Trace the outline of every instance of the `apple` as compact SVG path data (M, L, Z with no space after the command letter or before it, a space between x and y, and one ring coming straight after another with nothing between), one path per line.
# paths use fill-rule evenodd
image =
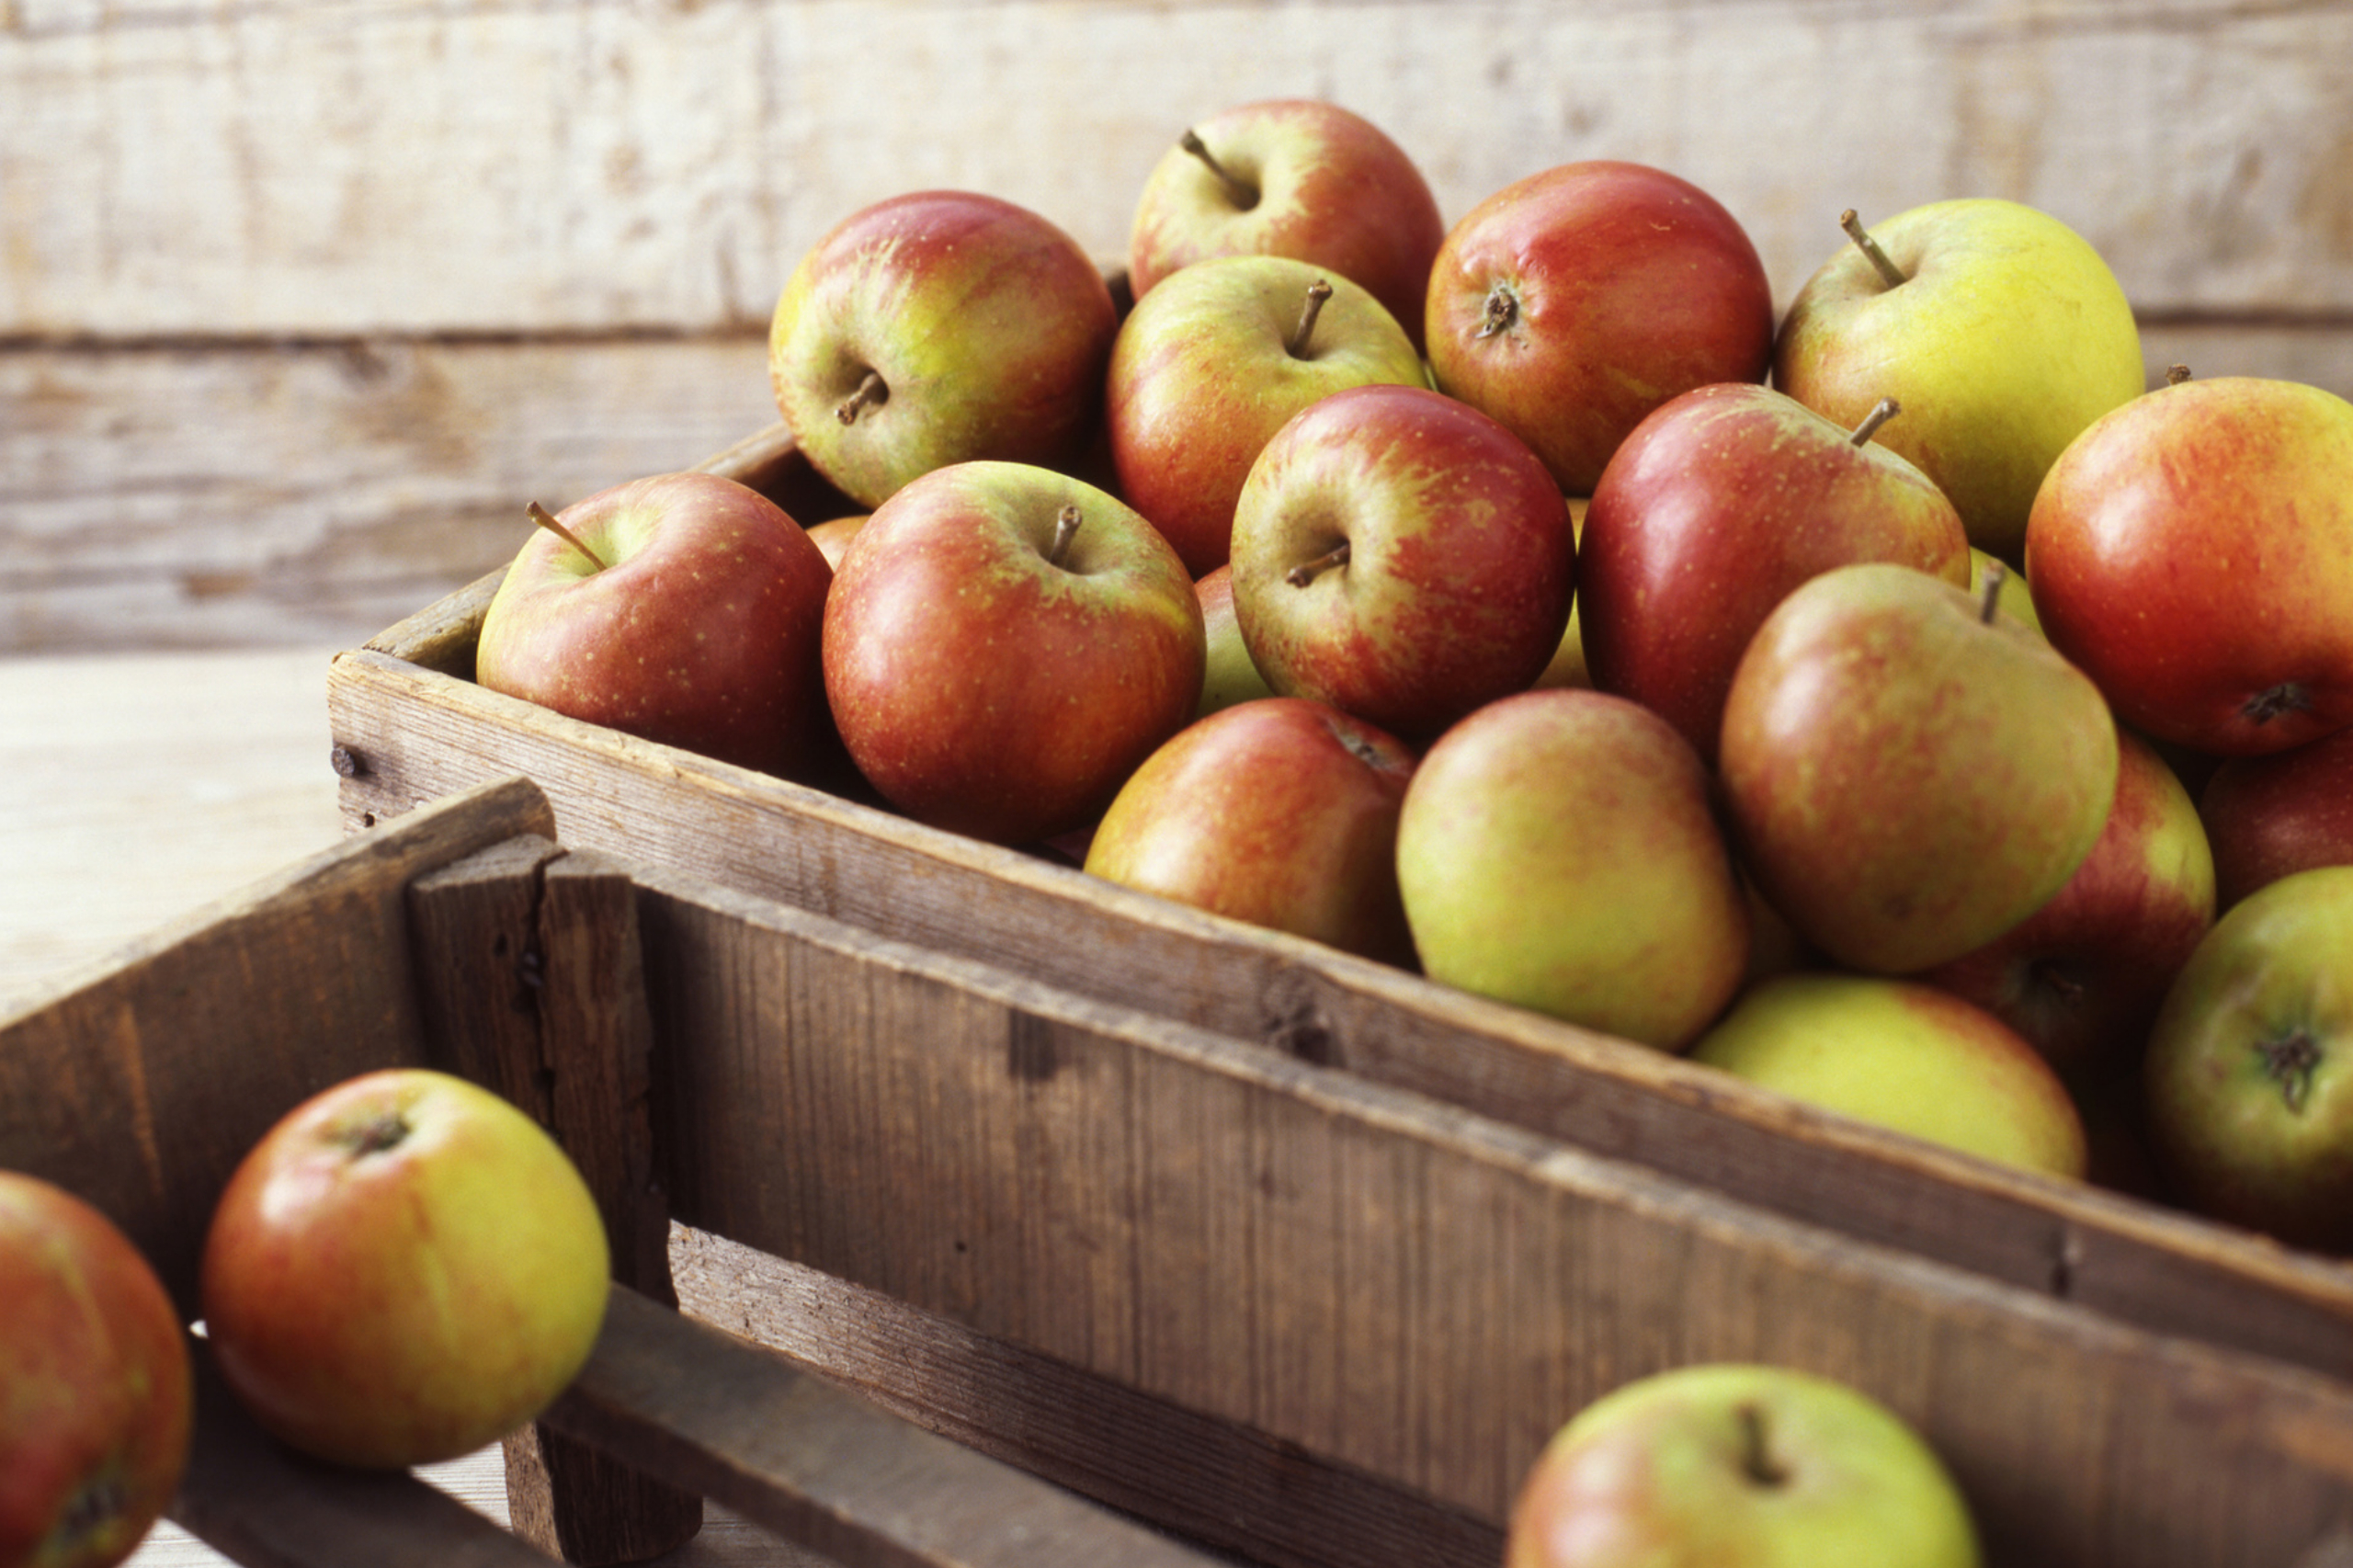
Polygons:
M1692 1046L1689 1058L1820 1108L2016 1168L2079 1179L2086 1170L2087 1144L2080 1111L2053 1069L2028 1041L1984 1008L1921 982L1832 971L1798 971L1770 977L1747 987L1727 1013Z
M1727 381L1696 389L1660 405L1631 432L1601 474L1578 548L1578 611L1587 667L1595 687L1642 701L1668 719L1711 765L1715 760L1726 692L1751 636L1789 591L1830 567L1869 561L1898 562L1963 585L1969 581L1970 549L1960 515L1925 473L1873 439L1902 411L1885 403L1850 433L1781 392L1754 383Z
M1569 618L1561 641L1552 657L1532 685L1536 688L1590 688L1593 685L1584 651L1577 596L1573 596ZM1581 544L1583 523L1590 504L1587 497L1568 497L1573 544Z
M1717 1016L1740 984L1750 947L1748 906L1709 799L1709 778L1696 753L1664 719L1628 700L1584 689L1526 691L1491 703L1461 721L1427 749L1408 788L1398 827L1398 876L1407 918L1425 972L1436 981L1663 1050L1682 1048Z
M1478 410L1423 387L1365 386L1330 395L1284 425L1257 457L1234 512L1232 566L1236 619L1252 659L1274 691L1330 703L1419 745L1484 702L1529 688L1559 648L1572 605L1575 549L1566 500L1527 445Z
M1032 465L975 460L932 472L877 508L849 548L824 608L824 685L844 742L860 774L902 812L936 826L1003 844L1027 843L1066 834L1089 823L1142 761L1194 717L1205 675L1205 633L1198 593L1175 551L1142 516L1113 496L1074 478Z
M863 208L840 222L801 258L780 293L770 325L770 378L782 419L817 472L856 504L870 509L919 474L950 463L984 458L1049 465L1074 461L1086 449L1099 417L1103 371L1118 324L1117 306L1099 267L1067 233L1034 211L992 196L949 189L907 193Z
M194 1391L184 1324L143 1255L107 1216L75 1195L28 1174L0 1170L0 1562L14 1568L108 1568L129 1558L175 1496L188 1458Z
M2093 424L2058 459L2034 501L2025 559L2035 604L2051 642L2098 682L2122 720L2154 737L2222 757L2285 750L2353 723L2353 403L2316 387L2265 378L2221 378L2174 383L2145 393Z
M863 524L868 514L861 513L832 517L807 527L805 530L812 541L817 545L829 568L836 571L849 541Z
M2340 1254L2353 1249L2353 866L2332 866L2294 872L2252 892L2221 916L2177 977L2152 1033L2144 1065L2152 1140L2183 1201L2202 1212L2265 1233L2286 1243Z
M1900 975L1928 969L1984 946L2057 894L2098 840L2118 786L2118 729L2097 688L2040 638L1953 585L1905 565L1870 562L1831 568L1794 590L1768 616L1739 661L1726 699L1719 756L1723 795L1748 867L1799 934L1838 963L1861 971Z
M1769 281L1758 255L1741 224L1713 198L1677 175L1632 163L1596 160L1562 165L1523 178L1484 199L1451 228L1433 266L1426 307L1427 355L1437 389L1480 407L1529 442L1569 494L1590 495L1617 445L1657 405L1692 388L1719 381L1762 381L1770 360L1775 323Z
M1586 1405L1552 1437L1525 1478L1508 1520L1504 1568L1978 1568L1982 1552L1968 1503L1935 1448L1884 1404L1849 1384L1784 1366L1699 1362L1637 1378Z
M208 1337L228 1386L261 1426L306 1454L351 1466L394 1469L446 1460L472 1452L534 1418L572 1382L597 1341L609 1292L610 1260L605 1226L584 1180L555 1141L525 1113L483 1086L429 1069L395 1067L341 1081L287 1113L247 1152L219 1199L200 1258L199 1290Z
M1416 759L1410 750L1385 732L1327 706L1300 699L1271 697L1239 703L1195 722L1159 747L1128 779L1103 814L1084 863L1086 871L1118 883L1392 964L1411 965L1414 954L1397 888L1396 830L1402 801Z
M474 661L478 684L562 713L737 765L805 780L822 773L832 738L822 694L818 639L831 574L819 549L787 514L758 492L714 474L682 472L643 478L602 491L551 516L531 507L541 526L522 546L484 611Z
M1203 575L1227 561L1236 498L1260 449L1287 420L1331 392L1369 383L1427 384L1422 359L1403 327L1366 290L1330 270L1284 256L1211 257L1172 275L1141 299L1119 330L1107 373L1105 422L1118 492L1167 537L1194 576Z
M1894 397L1907 412L1884 437L1885 444L1915 462L1953 500L1973 544L2016 567L2039 484L2060 453L2092 422L2143 392L2146 374L2136 321L2124 291L2097 250L2058 218L2014 201L1960 198L1919 206L1866 229L1850 211L1840 220L1857 243L1842 247L1804 282L1783 320L1773 359L1773 384L1842 426L1858 424L1881 397Z
M1131 229L1128 278L1139 299L1174 271L1215 256L1262 254L1288 256L1335 271L1369 290L1419 346L1427 279L1446 230L1435 196L1416 165L1387 134L1364 118L1326 100L1281 98L1233 107L1189 128L1154 165L1139 197Z
M2228 908L2258 888L2290 872L2325 866L2353 864L2353 726L2292 749L2262 756L2226 759L2211 773L2199 798L2199 812L2213 851L2219 906Z
M2074 1084L2136 1067L2165 991L2215 918L2215 861L2191 797L2154 748L2130 733L2120 732L2116 792L2103 829L2081 866L2052 899L1990 943L1922 973L1919 978L1979 1005L2018 1031Z
M1275 695L1252 659L1234 612L1231 563L1219 567L1197 580L1195 585L1203 617L1206 646L1205 678L1195 717L1202 717L1245 701Z

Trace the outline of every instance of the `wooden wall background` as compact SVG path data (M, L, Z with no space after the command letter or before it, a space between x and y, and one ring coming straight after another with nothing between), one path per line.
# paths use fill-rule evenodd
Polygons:
M2172 0L0 0L0 652L354 642L511 554L528 499L560 505L611 482L695 460L772 419L761 335L777 290L802 248L859 204L918 186L970 186L1032 206L1114 256L1144 172L1188 120L1260 96L1324 95L1381 122L1425 167L1450 220L1509 179L1574 157L1620 156L1668 166L1711 189L1751 229L1784 299L1836 244L1842 206L1873 216L1947 195L2002 194L2055 211L2101 247L2143 315L2152 364L2290 376L2353 393L2353 4Z

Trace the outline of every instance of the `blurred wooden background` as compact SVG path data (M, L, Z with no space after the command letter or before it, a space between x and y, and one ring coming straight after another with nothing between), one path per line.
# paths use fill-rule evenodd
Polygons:
M1660 164L1710 188L1750 228L1784 299L1837 244L1842 206L1876 217L1946 195L2000 194L2049 209L2101 247L2145 318L2152 363L2285 375L2353 392L2353 5L2125 0L1245 0L1181 6L1154 0L381 0L336 5L172 0L0 0L0 653L348 644L505 559L526 531L521 509L698 459L771 420L762 335L778 288L804 247L864 202L919 186L980 187L1033 207L1115 257L1143 175L1188 120L1261 96L1329 96L1381 122L1426 168L1449 221L1509 179L1571 158L1608 155Z

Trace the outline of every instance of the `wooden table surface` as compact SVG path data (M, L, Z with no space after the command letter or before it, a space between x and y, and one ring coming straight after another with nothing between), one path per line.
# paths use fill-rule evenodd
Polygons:
M342 836L324 693L330 648L0 659L0 1013L43 994L127 942L285 865L333 846ZM714 1506L699 1538L659 1562L674 1568L827 1568L824 1560L788 1546ZM506 1517L500 1454L494 1449L424 1471L429 1480L503 1523ZM131 1560L133 1568L195 1568L226 1562L166 1521Z

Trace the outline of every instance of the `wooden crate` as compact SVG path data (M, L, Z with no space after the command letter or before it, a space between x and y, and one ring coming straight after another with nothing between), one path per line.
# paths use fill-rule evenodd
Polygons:
M582 1381L510 1451L521 1528L588 1562L659 1548L708 1496L849 1564L1493 1564L1507 1500L1545 1435L1589 1397L1650 1369L1704 1359L1768 1359L1850 1380L1915 1422L1949 1460L2001 1564L2324 1567L2353 1549L2353 1381L2283 1359L2132 1324L2108 1312L1806 1221L1354 1071L663 868L559 846L548 797L513 778L403 815L65 983L0 1024L0 1161L80 1190L126 1226L185 1304L208 1208L244 1147L298 1098L362 1068L418 1061L468 1073L542 1115L606 1203L623 1288ZM422 1484L295 1462L253 1432L208 1381L199 1455L175 1517L243 1562L302 1564L542 1560Z

